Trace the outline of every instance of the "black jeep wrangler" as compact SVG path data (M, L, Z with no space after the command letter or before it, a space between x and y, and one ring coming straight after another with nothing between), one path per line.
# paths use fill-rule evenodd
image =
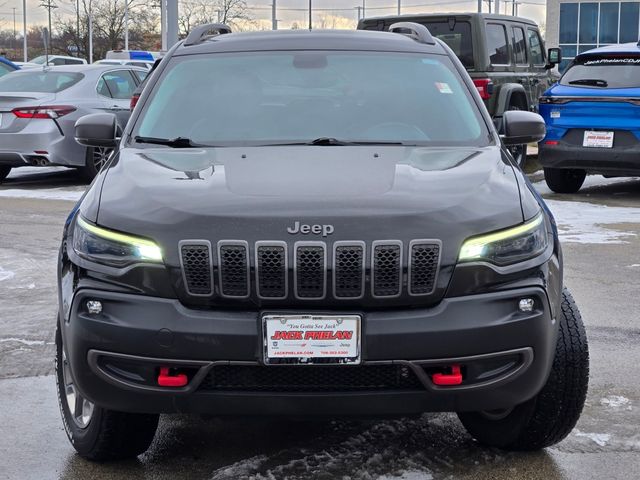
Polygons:
M104 113L85 116L75 124L79 143L117 149L67 220L60 252L56 375L63 422L72 444L83 457L101 460L134 456L149 448L161 413L308 416L407 415L430 411L455 411L475 439L506 449L539 449L558 442L574 428L586 397L589 352L578 309L563 285L561 251L553 218L505 147L540 140L546 132L542 119L533 112L506 111L499 136L472 80L452 50L417 23L392 24L389 32L305 31L232 34L225 25L202 25L169 51L151 78L119 139L114 115Z
M560 48L552 48L545 52L544 44L537 23L524 18L503 15L476 13L454 14L424 14L366 18L359 22L358 29L387 31L392 24L403 21L419 23L426 26L435 37L445 42L456 54L469 73L499 131L505 111L514 110L538 111L538 99L559 78L551 69L562 60ZM508 147L520 167L526 162L527 144Z

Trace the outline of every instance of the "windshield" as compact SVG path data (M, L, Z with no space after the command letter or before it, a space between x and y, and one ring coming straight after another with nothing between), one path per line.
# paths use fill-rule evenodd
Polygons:
M640 87L640 57L587 57L578 60L565 72L560 81L561 85L578 86L592 88L636 88Z
M345 142L398 143L414 145L487 145L489 134L478 109L447 56L390 53L314 52L271 52L243 54L221 54L175 57L162 75L134 131L133 136L157 139L182 139L181 144L213 145L218 146L306 143L322 138L321 145Z
M0 78L0 92L27 92L50 93L57 93L70 87L80 81L85 76L81 74L73 72L63 72L41 71L38 68L37 71L17 71L10 75L6 75Z
M31 60L30 59L30 63L40 64L44 64L46 60L46 56L42 55L44 56L39 56ZM51 59L52 57L50 56L49 58Z

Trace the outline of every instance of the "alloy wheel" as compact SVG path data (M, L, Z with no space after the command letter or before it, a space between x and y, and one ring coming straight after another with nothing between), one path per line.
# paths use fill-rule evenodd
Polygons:
M102 147L94 147L92 150L92 155L93 163L97 172L99 172L106 163L114 149Z
M83 429L87 428L91 420L94 408L94 404L81 396L76 387L72 377L68 360L63 350L62 356L64 391L64 396L70 415L77 427Z

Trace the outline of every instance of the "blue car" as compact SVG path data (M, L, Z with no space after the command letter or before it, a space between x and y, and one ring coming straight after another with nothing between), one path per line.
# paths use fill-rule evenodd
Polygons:
M599 174L609 177L640 176L640 42L602 47L585 52L577 56L556 84L546 91L540 100L539 112L544 117L547 128L546 136L539 146L539 160L544 168L546 184L556 193L574 193L580 189L587 174Z
M19 67L7 59L3 57L0 56L0 77L4 76L6 74L19 69Z

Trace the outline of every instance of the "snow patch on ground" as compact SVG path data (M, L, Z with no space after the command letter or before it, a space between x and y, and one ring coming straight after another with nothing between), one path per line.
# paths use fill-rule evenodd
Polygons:
M15 198L23 198L49 200L78 201L84 192L84 189L80 190L69 190L69 188L32 189L13 189L8 189L0 190L0 197Z
M612 396L605 397L600 400L600 404L608 407L613 408L630 407L631 401L627 398L623 396L615 395L610 395Z
M268 460L268 457L264 455L260 455L239 461L229 466L218 469L210 480L233 478L245 478L255 473L259 469L262 464Z
M559 229L560 239L565 242L590 244L597 243L628 243L628 239L638 235L635 233L607 228L607 225L627 223L640 224L640 208L620 207L612 207L603 205L580 202L545 200L556 219Z
M14 277L15 275L14 271L6 270L0 266L0 281L8 280Z
M590 439L598 445L602 447L606 446L610 440L612 436L611 434L601 433L592 433L582 432L576 429L575 436L580 437L584 437Z
M30 346L38 345L38 346L46 344L44 340L31 340L19 338L9 337L11 338L0 338L0 343L13 343L11 342L19 343Z
M433 475L421 471L415 470L408 470L410 471L405 471L396 475L383 475L378 477L377 480L433 480Z

